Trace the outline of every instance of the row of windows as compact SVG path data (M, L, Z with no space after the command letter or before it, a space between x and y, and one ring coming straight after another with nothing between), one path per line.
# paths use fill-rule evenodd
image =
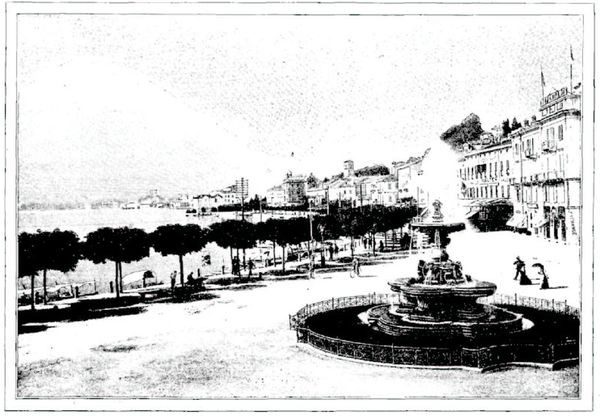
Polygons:
M535 141L533 137L527 139L521 144L517 142L514 147L514 155L518 156L521 151L525 153L525 155L532 155L535 150ZM546 140L544 141L547 146L551 148L555 147L556 143L555 136L555 128L551 127L546 130ZM562 141L564 138L563 126L562 124L557 127L556 136L558 137L558 141Z
M516 197L518 202L531 203L565 203L565 189L563 184L558 184L556 185L549 185L541 187L535 186L536 187L524 186L521 201L521 194L517 189ZM538 199L542 197L542 202Z
M466 196L470 198L510 198L510 185L489 185L491 186L473 187L467 188L466 192Z
M485 164L480 164L472 167L464 168L460 168L459 171L460 178L464 180L497 178L498 177L509 176L510 172L510 165L508 160L504 161L496 162Z

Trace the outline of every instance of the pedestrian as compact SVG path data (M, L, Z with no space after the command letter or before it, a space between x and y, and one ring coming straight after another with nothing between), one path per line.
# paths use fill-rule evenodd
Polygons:
M175 285L176 281L176 271L175 271L170 274L171 290L174 290Z
M199 267L197 270L197 278L201 278L201 270Z
M337 244L337 242L334 247L334 252L336 256L336 258L339 252L339 248Z
M252 275L252 272L255 266L255 265L252 259L249 259L247 263L248 271L248 277L249 279Z
M352 263L352 270L350 274L350 277L353 278L355 277L357 270L357 259L355 258L353 258Z
M356 268L355 272L357 277L360 277L360 265L361 267L360 260L357 258L355 258L356 262Z
M328 250L329 252L330 260L333 260L333 251L334 253L333 245L329 244Z
M521 260L519 256L517 256L515 261L513 264L515 265L516 269L516 273L513 280L517 280L525 266L525 263Z
M364 236L362 239L363 248L366 249L367 245L366 239Z
M187 284L191 286L195 285L194 284L193 272L190 272L188 276L187 277Z
M539 269L539 274L542 275L542 282L540 286L541 291L542 290L551 288L549 286L549 281L547 275L546 275L544 266L540 263L535 263L531 266L534 267L538 267Z
M530 279L528 277L525 271L525 264L517 255L517 257L516 261L512 264L515 264L516 268L516 272L515 281L519 276L519 284L522 285L531 285L532 283Z
M380 241L379 244L379 251L382 252L384 251L384 248L383 241Z

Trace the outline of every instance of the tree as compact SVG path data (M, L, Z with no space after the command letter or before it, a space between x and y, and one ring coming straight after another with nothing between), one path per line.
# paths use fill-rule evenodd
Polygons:
M389 168L386 165L377 164L376 165L364 167L355 171L355 176L359 177L362 176L386 175L390 174Z
M277 237L277 229L279 222L279 220L273 218L269 218L264 222L260 222L256 224L256 239L262 242L271 241L273 246L273 265L276 266L276 253L275 253Z
M334 215L316 216L313 222L313 236L321 241L321 266L324 267L325 265L324 240L335 239L340 236L340 232L339 223Z
M346 236L351 238L351 257L354 258L354 239L362 236L366 233L367 229L366 222L362 221L362 217L359 209L348 209L340 212L340 219L342 234Z
M233 254L232 250L235 243L234 228L235 228L234 224L237 220L227 220L222 222L213 223L210 227L208 235L208 240L215 242L219 246L223 248L230 248L230 261L233 266Z
M37 249L36 245L37 241L34 234L23 232L18 235L18 275L20 278L25 277L30 277L31 281L31 310L35 309L35 277L40 269L39 265L37 262Z
M233 239L232 243L235 248L243 250L243 264L245 268L246 260L245 251L256 246L257 235L256 231L256 227L251 223L247 221L243 220L236 220L230 224L233 227L232 232Z
M507 119L502 122L502 136L506 138L511 131L510 124L508 119Z
M45 231L39 231L33 236L37 240L38 258L37 262L41 271L43 272L43 296L44 304L47 304L47 270L55 270L64 273L75 269L81 256L80 243L78 235L71 231L61 231L57 229L51 232Z
M275 239L277 243L282 249L282 269L285 273L285 249L288 244L298 244L303 241L308 241L309 237L306 237L310 234L308 219L299 217L300 218L294 218L278 220L275 226Z
M465 143L476 141L478 141L483 131L479 117L475 114L472 113L464 119L460 124L452 126L440 136L441 140L452 146L456 150L461 150Z
M207 242L208 232L196 224L168 224L170 225L159 226L151 235L152 246L154 250L164 256L171 255L177 255L179 259L180 273L180 281L182 288L184 285L184 274L183 257L187 254L200 251L204 248Z
M84 257L97 264L108 261L115 261L115 290L117 298L120 296L120 290L122 286L122 262L128 263L141 260L149 255L150 242L147 233L141 229L124 227L118 228L103 227L88 234L86 240L83 244L83 249Z
M511 127L511 131L514 131L522 127L521 123L518 122L515 116L512 121Z

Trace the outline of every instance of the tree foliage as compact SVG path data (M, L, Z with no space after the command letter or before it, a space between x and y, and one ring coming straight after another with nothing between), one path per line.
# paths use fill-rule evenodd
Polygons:
M107 261L114 261L116 266L115 289L117 297L119 296L119 275L121 275L121 263L128 263L141 260L149 255L150 240L147 233L141 229L125 227L117 228L104 227L88 234L83 245L83 252L85 257L95 263L104 263Z
M154 250L164 256L171 255L175 255L179 257L180 273L180 281L182 288L184 284L184 278L183 257L187 254L200 251L206 245L208 232L196 224L168 224L170 225L159 226L151 235L152 246Z
M460 124L451 126L448 130L441 134L441 140L447 143L455 150L461 150L465 144L479 140L480 137L483 131L479 117L475 114L472 113L464 119Z
M389 169L387 166L379 164L375 164L377 165L368 166L357 170L355 170L355 176L366 176L385 175L389 175L390 173Z

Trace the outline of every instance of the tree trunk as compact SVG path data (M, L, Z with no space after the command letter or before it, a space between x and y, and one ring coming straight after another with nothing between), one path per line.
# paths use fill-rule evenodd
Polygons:
M354 238L355 237L351 236L351 257L353 260L354 256Z
M321 234L321 267L325 267L325 251L323 237Z
M246 250L244 247L243 252L243 261L242 265L245 270L246 266Z
M33 274L31 276L31 309L34 310L35 310L35 295L34 284L35 284L34 280L35 278Z
M119 274L120 290L122 294L123 292L123 283L122 266L122 262L119 261L118 266L119 270Z
M115 288L116 298L119 298L120 296L119 283L119 270L118 263L119 262L115 261Z
M373 255L375 256L376 252L375 235L374 233L371 233L371 239Z
M184 276L183 259L183 255L179 255L180 274L180 280L181 286L183 289L184 285Z
M285 246L282 245L282 271L285 272Z
M47 269L44 269L43 272L43 302L45 306L47 303Z
M230 261L232 273L233 273L233 247L230 247Z
M396 237L396 233L395 229L393 230L392 231L392 250L395 250Z
M385 231L384 234L384 245L387 249L387 231Z
M276 266L276 254L275 249L276 251L276 245L275 241L271 242L273 243L273 266Z

